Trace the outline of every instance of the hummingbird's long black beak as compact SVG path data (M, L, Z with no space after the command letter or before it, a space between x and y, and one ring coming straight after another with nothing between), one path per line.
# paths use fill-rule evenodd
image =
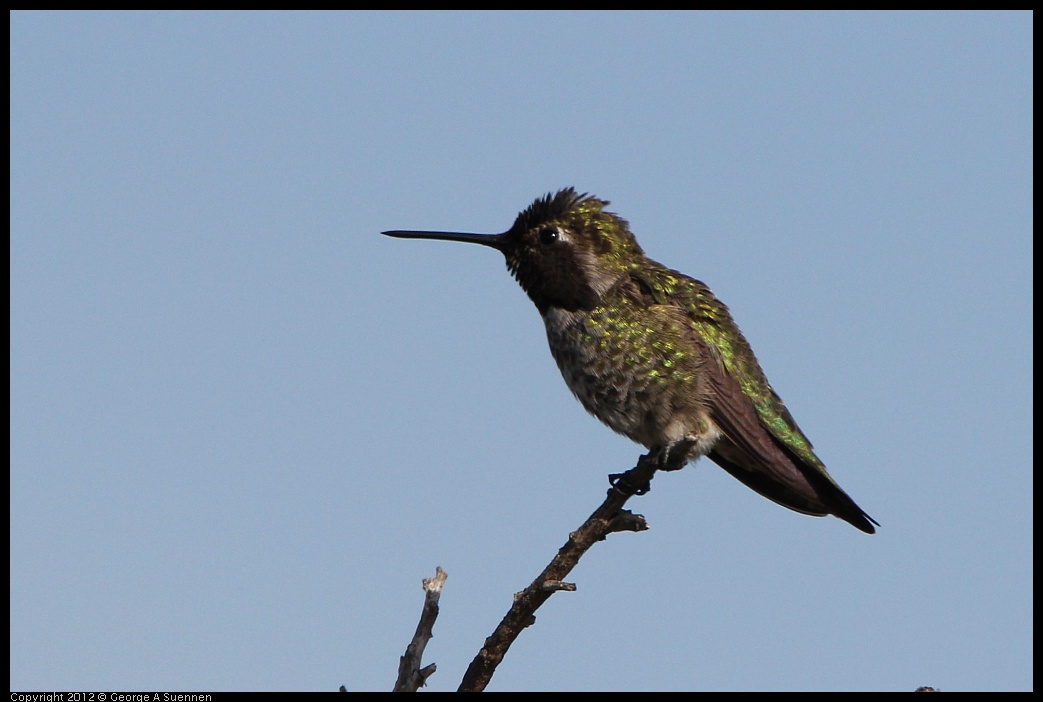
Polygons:
M397 238L442 240L475 243L491 247L503 252L507 234L485 234L450 232L432 231L393 230L381 232L385 235Z

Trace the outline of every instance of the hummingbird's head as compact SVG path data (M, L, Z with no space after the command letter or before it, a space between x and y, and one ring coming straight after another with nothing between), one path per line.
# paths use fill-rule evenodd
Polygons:
M448 232L390 231L383 233L393 237L439 239L479 243L501 251L511 272L542 314L554 306L571 311L596 308L602 296L643 259L644 255L625 219L604 210L608 202L586 194L579 194L571 187L537 199L518 215L512 227L502 234L489 235Z

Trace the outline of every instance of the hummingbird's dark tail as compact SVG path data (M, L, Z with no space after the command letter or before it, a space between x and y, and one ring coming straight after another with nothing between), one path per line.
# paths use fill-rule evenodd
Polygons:
M815 467L807 466L802 461L783 446L776 443L776 451L770 462L752 456L727 439L721 439L708 457L746 485L760 494L783 506L798 512L815 516L835 515L865 533L873 534L878 523L862 510L837 484Z

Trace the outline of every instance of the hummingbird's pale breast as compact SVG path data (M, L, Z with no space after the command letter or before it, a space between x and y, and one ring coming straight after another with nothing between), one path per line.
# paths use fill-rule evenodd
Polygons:
M682 441L688 442L687 459L707 454L721 434L707 410L710 397L700 358L689 346L690 331L686 320L678 319L665 307L657 311L639 310L618 291L595 310L570 312L554 307L543 315L550 349L568 387L586 410L615 431L649 448L670 447Z

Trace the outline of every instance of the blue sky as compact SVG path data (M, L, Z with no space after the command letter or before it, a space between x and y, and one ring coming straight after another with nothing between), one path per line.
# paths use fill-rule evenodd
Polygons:
M571 397L550 357L539 315L491 250L457 243L389 240L378 233L395 227L500 232L538 195L569 185L613 201L651 257L706 282L730 307L771 380L837 480L883 527L870 538L837 519L800 516L757 496L707 460L656 478L651 493L630 503L653 527L643 534L616 534L590 551L570 577L578 592L555 594L509 652L490 690L910 690L925 683L948 691L1032 689L1032 15L1025 13L12 13L11 24L11 689L44 690L389 690L422 606L421 581L441 565L449 575L426 661L439 664L428 689L450 691L512 601L603 498L607 474L631 467L642 449L597 423Z

